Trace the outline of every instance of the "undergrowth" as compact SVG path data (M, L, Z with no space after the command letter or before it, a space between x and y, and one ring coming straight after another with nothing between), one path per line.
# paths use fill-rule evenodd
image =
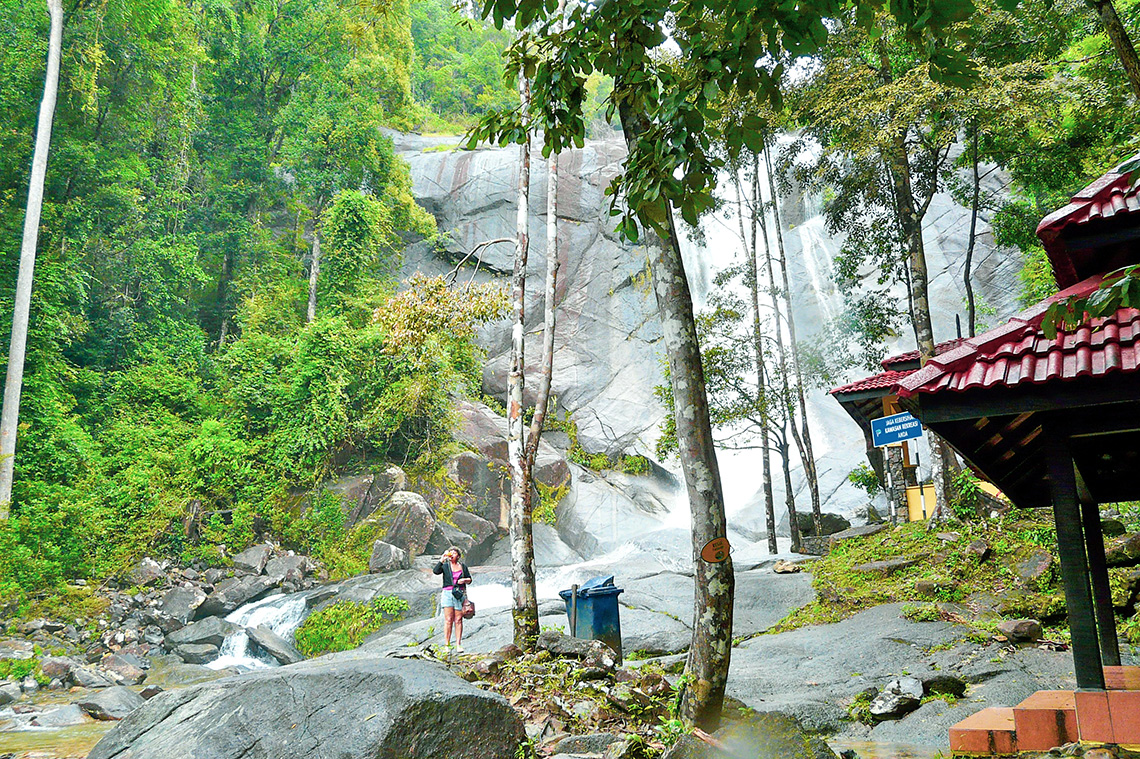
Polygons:
M768 632L778 633L809 625L836 622L875 605L904 602L903 615L919 622L947 618L956 603L968 606L971 601L996 603L998 612L1006 616L1030 616L1046 622L1058 621L1065 611L1055 555L1056 537L1049 513L1024 510L993 519L948 524L939 531L927 531L925 523L907 523L868 537L846 540L833 547L829 555L814 562L811 569L817 597L813 602L791 613ZM1054 556L1051 569L1038 581L1025 581L1019 576L1018 565L1043 552ZM886 573L855 570L859 565L891 559L918 559L914 565ZM967 546L980 539L992 549L992 555L983 562Z
M397 596L382 596L367 604L350 601L339 601L310 615L296 631L294 636L297 649L308 658L326 653L348 650L358 647L367 636L389 623L399 619L408 608L407 602Z

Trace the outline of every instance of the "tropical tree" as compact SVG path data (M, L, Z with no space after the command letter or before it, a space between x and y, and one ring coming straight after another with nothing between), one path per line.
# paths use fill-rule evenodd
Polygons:
M19 413L35 262L52 129L56 107L62 51L63 13L61 0L47 0L50 22L48 56L30 177L18 276L13 311L11 340L9 346L3 408L0 414L0 520L7 520L11 503Z

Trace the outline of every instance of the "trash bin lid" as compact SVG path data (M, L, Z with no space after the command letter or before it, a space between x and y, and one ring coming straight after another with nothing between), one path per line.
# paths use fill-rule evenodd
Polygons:
M584 598L599 595L615 594L624 592L624 589L617 588L613 585L614 575L609 575L592 578L579 585L578 592L578 598ZM559 597L568 602L572 594L572 589L559 590Z
M613 586L614 575L609 575L607 576L600 576L592 578L586 581L579 586L579 591L583 593L590 590L603 586Z

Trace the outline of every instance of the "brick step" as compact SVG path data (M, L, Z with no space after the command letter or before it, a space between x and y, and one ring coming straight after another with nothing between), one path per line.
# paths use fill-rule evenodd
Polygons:
M1110 690L1140 690L1140 666L1105 666L1104 671L1106 688Z
M1005 707L990 707L980 711L951 727L949 731L951 753L956 756L989 756L1014 754L1019 750L1015 722L1014 708Z
M1071 691L1038 691L1013 708L1017 747L1021 751L1045 751L1079 740L1075 694Z

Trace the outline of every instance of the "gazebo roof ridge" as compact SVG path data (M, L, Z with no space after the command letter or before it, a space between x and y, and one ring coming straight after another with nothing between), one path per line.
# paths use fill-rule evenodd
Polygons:
M1140 238L1140 185L1135 181L1137 168L1127 169L1140 161L1140 152L1074 194L1068 204L1045 217L1039 224L1036 231L1046 251L1058 284L1065 289L1093 273L1108 271L1135 262L1135 248L1130 250L1120 247L1124 242Z
M954 391L991 386L999 381L970 373L962 387L951 387L948 383L949 376L971 364L976 368L982 365L978 358L989 357L1004 347L1009 358L1019 359L1034 352L1045 316L1051 304L1074 296L1081 297L1096 292L1106 275L1098 274L1068 288L1021 312L1005 323L978 336L965 340L954 349L930 359L925 366L899 381L897 391L900 397L907 398L919 392L936 392L944 389ZM1044 351L1049 355L1062 353L1065 347L1085 341L1093 345L1094 331L1099 332L1107 322L1110 330L1121 320L1132 322L1140 313L1133 309L1120 309L1115 317L1094 320L1092 324L1083 324L1072 330L1058 332L1058 336ZM1109 335L1113 339L1120 339L1117 331ZM1081 370L1076 376L1089 373ZM1051 373L1045 380L1053 378Z

